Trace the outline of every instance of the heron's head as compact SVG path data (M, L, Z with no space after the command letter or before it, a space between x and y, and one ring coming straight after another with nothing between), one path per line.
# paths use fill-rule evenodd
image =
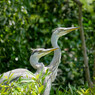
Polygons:
M60 37L65 35L74 30L79 29L79 27L74 27L66 28L60 27L53 30L53 35L54 35L59 38Z
M46 55L51 52L59 48L54 48L48 49L40 48L38 49L32 49L33 53L32 51L32 56L39 58L41 58L41 57Z

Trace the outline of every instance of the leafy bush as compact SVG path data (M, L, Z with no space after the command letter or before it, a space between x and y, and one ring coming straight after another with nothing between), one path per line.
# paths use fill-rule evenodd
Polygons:
M86 84L82 86L83 85L79 86L73 86L70 84L69 84L65 87L67 88L63 88L61 85L59 88L52 88L51 91L50 95L87 95L91 95L89 94L88 93L88 85ZM90 94L92 95L94 95L94 94ZM87 91L86 92L86 90L87 90ZM93 89L93 91L94 91L94 90ZM87 94L86 94L86 93L87 93Z
M86 89L82 89L77 91L79 94L80 95L95 95L95 85L94 87Z

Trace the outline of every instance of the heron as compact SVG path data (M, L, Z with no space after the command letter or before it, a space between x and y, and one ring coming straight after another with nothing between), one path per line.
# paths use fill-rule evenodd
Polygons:
M71 28L57 27L59 28L55 28L53 31L51 38L51 43L53 48L58 48L58 49L54 51L54 55L52 61L51 60L49 67L48 65L49 70L53 73L51 73L51 77L48 78L50 79L46 78L45 83L47 83L47 86L45 90L43 95L49 95L51 87L52 81L53 83L57 75L57 72L59 64L61 61L61 50L58 44L57 43L59 38L69 33L74 30L79 29L79 27L69 27Z
M44 56L57 49L59 48L51 48L49 49L39 48L37 49L32 49L32 51L33 51L31 55L30 60L32 66L37 69L38 67L39 69L45 67L43 63L40 63L38 62L40 58ZM27 69L26 69L18 68L20 69L16 69L6 72L7 73L3 73L3 75L1 79L0 78L0 83L1 83L5 80L5 76L9 77L12 73L13 74L12 78L13 77L11 81L11 82L18 79L21 75L23 77L21 78L26 78L26 75L28 75L28 78L32 78L33 77L29 74Z
M41 57L44 56L52 51L54 51L58 49L59 48L46 49L38 48L40 49L31 49L34 51L30 57L30 63L33 68L37 69L36 73L34 74L39 74L39 73L43 68L43 73L45 73L45 71L49 68L45 66L42 62L40 63L38 62Z

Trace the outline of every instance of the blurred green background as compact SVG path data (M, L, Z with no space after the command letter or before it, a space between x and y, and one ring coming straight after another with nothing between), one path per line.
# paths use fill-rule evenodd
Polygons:
M1 0L0 3L0 73L2 73L13 69L20 68L26 68L34 73L35 71L31 66L29 62L29 58L31 54L30 48L51 48L52 46L50 41L52 33L52 29L56 28L57 27L71 27L73 26L78 27L78 6L71 0ZM62 51L62 59L59 68L58 75L54 83L53 84L53 88L54 90L59 87L61 91L63 87L65 88L70 84L77 87L85 84L84 66L81 42L79 30L76 30L61 38L58 42L60 47ZM95 1L93 0L92 1L88 7L86 0L84 0L83 15L83 23L85 34L86 44L87 48L86 46L91 74L91 77L93 73L92 70L93 70L94 56L93 54L95 45L95 5ZM49 64L52 59L53 55L53 53L52 53L40 59L40 61L41 61L47 65Z

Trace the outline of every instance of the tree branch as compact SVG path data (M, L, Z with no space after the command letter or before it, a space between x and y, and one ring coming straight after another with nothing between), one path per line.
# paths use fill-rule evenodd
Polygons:
M78 5L79 9L79 20L80 30L80 34L82 42L82 47L84 59L85 71L85 75L87 76L85 76L89 86L92 87L93 85L92 81L91 81L89 68L87 56L86 47L85 40L83 27L82 18L82 6L83 4L78 0L72 0Z
M76 4L82 7L83 4L78 0L73 0Z
M93 72L93 76L94 80L93 78L93 83L95 83L95 43L93 47L93 51L94 61Z

